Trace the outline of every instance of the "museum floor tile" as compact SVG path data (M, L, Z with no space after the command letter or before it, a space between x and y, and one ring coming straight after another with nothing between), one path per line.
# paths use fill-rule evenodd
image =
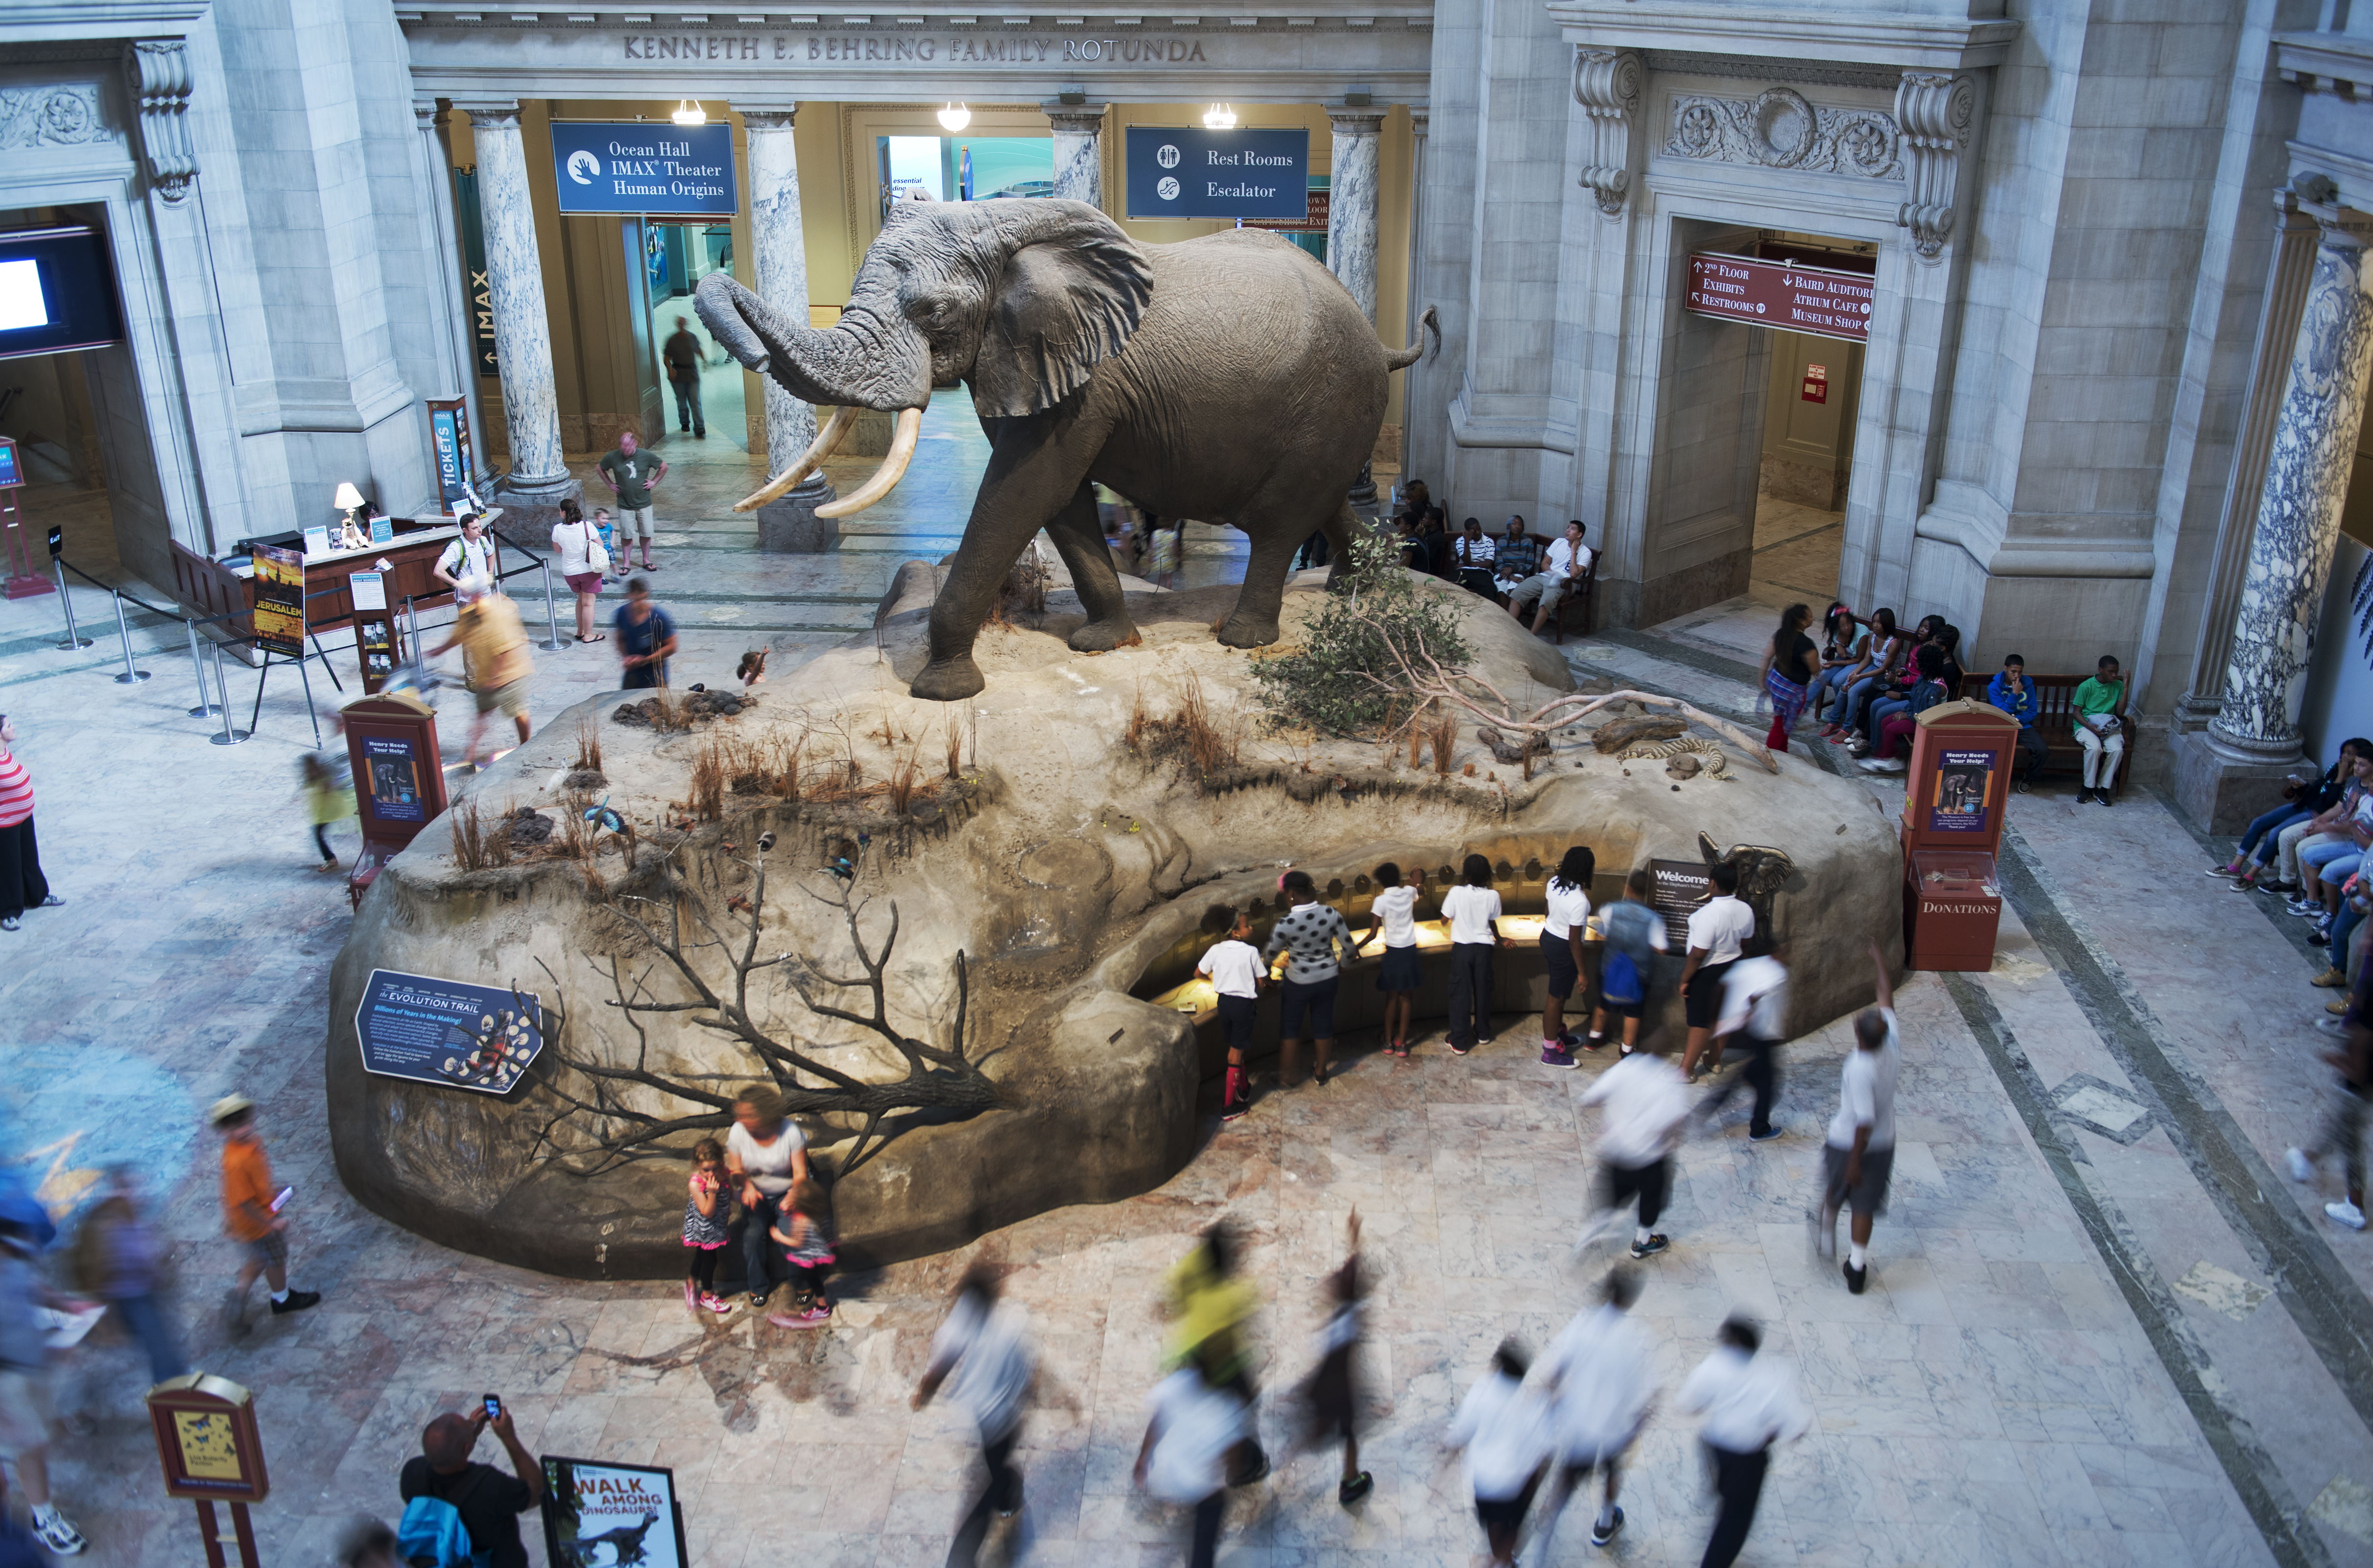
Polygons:
M1043 1348L1046 1379L1025 1438L1031 1562L1100 1567L1178 1561L1184 1520L1146 1504L1127 1479L1156 1363L1160 1279L1199 1227L1223 1212L1245 1225L1264 1310L1263 1433L1280 1445L1348 1211L1362 1212L1374 1270L1364 1459L1378 1491L1353 1511L1333 1502L1330 1457L1306 1457L1232 1501L1223 1565L1479 1563L1480 1540L1437 1437L1502 1335L1540 1346L1585 1296L1567 1248L1586 1207L1595 1117L1574 1104L1604 1066L1561 1074L1537 1066L1526 1017L1472 1057L1386 1061L1362 1039L1332 1086L1269 1096L1243 1122L1204 1128L1194 1161L1152 1194L1042 1215L955 1253L848 1280L838 1322L817 1334L688 1316L673 1283L556 1281L426 1244L362 1211L339 1188L323 1130L321 995L349 922L342 887L312 872L295 764L310 737L298 685L275 671L247 745L208 745L176 625L137 617L133 644L151 682L118 686L106 595L76 599L97 647L59 652L53 597L0 603L0 694L36 784L44 864L67 903L0 939L0 1149L71 1211L106 1164L128 1161L167 1202L178 1316L198 1364L257 1389L275 1485L256 1520L269 1563L315 1563L350 1516L398 1513L393 1476L429 1415L501 1391L537 1451L672 1466L702 1568L777 1559L904 1567L940 1561L977 1469L959 1416L906 1404L954 1276L976 1256L1007 1262ZM2282 1178L2283 1147L2310 1138L2332 1094L2297 925L2198 873L2213 853L2145 790L2102 812L2051 782L2014 802L2003 868L2008 908L1990 974L1908 977L1899 1181L1861 1298L1810 1258L1804 1219L1848 1026L1826 1020L1785 1050L1782 1141L1749 1145L1739 1115L1683 1149L1669 1232L1641 1305L1668 1395L1729 1309L1763 1315L1819 1418L1813 1434L1780 1453L1748 1559L1756 1562L2373 1563L2372 1238L2332 1229L2314 1190ZM953 546L964 455L949 451L944 498L860 520L834 557L757 556L730 503L749 465L697 464L661 537L661 595L684 609L689 678L722 675L748 638L777 639L794 691L798 651L862 624L897 561ZM195 1558L193 1513L158 1495L133 1351L106 1328L64 1364L56 1491L106 1563ZM276 1173L295 1187L294 1274L323 1305L231 1339L218 1312L236 1259L218 1232L213 1147L196 1109L232 1088L261 1099ZM1567 645L1575 666L1751 717L1753 662L1772 608L1759 599ZM1695 1562L1711 1516L1690 1426L1667 1409L1653 1420L1627 1480L1622 1562ZM540 713L603 689L606 648L537 655ZM1572 1516L1529 1564L1582 1563L1593 1556ZM109 579L114 563L94 546L75 559ZM244 727L252 672L233 676Z

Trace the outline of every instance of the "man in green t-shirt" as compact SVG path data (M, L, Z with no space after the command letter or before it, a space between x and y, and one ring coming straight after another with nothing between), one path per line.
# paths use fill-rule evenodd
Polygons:
M2111 805L2111 789L2124 750L2123 721L2119 713L2126 694L2117 658L2104 655L2098 662L2096 675L2079 684L2071 696L2075 737L2083 752L2083 778L2077 803L2092 801L2103 806Z
M639 538L645 570L660 569L651 557L651 538L656 521L650 490L664 477L669 464L638 449L636 435L629 429L621 433L617 449L602 456L598 465L604 481L617 497L620 511L616 532L626 565L631 566L634 542Z

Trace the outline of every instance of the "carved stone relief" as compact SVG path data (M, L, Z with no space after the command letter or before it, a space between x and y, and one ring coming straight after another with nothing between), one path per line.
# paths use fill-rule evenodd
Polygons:
M138 105L140 132L150 181L164 202L178 203L184 199L198 170L185 116L193 81L183 40L134 41L126 48L123 64L127 78Z
M1897 123L1883 111L1818 107L1788 88L1771 88L1745 101L1702 95L1676 95L1671 101L1669 128L1663 150L1668 154L1700 159L1875 179L1902 179Z
M1573 95L1588 119L1590 141L1579 183L1592 191L1601 212L1613 218L1625 210L1630 185L1635 128L1644 76L1642 62L1634 53L1578 50Z
M1902 128L1910 189L1899 213L1899 224L1911 230L1915 253L1923 261L1937 261L1953 230L1959 156L1972 131L1976 105L1975 88L1970 77L1907 71L1900 81L1896 100L1896 117Z
M0 90L0 148L86 145L114 140L114 132L104 123L96 87L76 85Z

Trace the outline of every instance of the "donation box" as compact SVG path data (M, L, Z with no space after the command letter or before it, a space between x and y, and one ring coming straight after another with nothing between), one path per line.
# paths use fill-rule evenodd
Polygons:
M1907 878L1903 891L1906 963L1909 969L1984 971L1992 967L2001 905L1996 860L2019 731L2014 719L1988 703L1963 700L1936 705L1916 717L1900 837Z
M428 824L446 811L447 802L434 710L407 691L364 697L341 708L365 844L349 877L350 898L357 907L381 868Z

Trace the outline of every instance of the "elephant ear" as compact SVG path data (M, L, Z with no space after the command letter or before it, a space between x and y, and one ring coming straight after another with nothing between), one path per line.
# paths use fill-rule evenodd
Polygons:
M1014 417L1042 413L1085 385L1098 362L1118 352L1137 328L1151 294L1151 263L1144 252L1099 210L1086 204L1047 197L999 202L1013 212L999 214L995 228L1006 252L1003 271L991 299L970 382L977 411L986 417Z

